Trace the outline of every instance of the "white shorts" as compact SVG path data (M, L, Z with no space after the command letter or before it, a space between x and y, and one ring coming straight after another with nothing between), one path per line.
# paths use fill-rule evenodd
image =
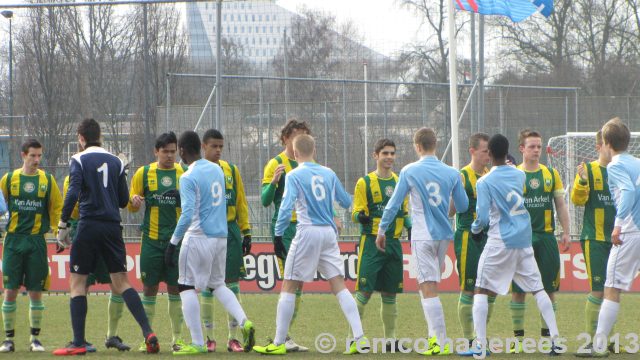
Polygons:
M634 232L632 233L624 233L620 235L620 239L623 243L619 246L612 246L607 263L607 269L606 278L604 286L619 289L624 291L628 291L640 266L640 233Z
M440 282L446 254L451 240L412 240L411 245L412 257L413 255L417 271L417 280L418 284L430 281Z
M344 276L344 262L341 257L337 241L337 237L334 229L330 226L307 226L297 226L296 234L290 246L287 256L284 271L284 280L290 280L307 282L313 281L318 270L326 280L338 276Z
M534 255L533 247L511 249L487 244L484 248L479 260L476 283L476 287L486 289L501 295L507 294L513 280L524 292L536 292L544 289L540 273Z
M216 289L221 286L225 286L225 272L226 260L227 238L209 238L203 235L192 235L187 233L182 241L179 257L179 273L178 284L183 285L193 286L197 289L204 290L208 288Z

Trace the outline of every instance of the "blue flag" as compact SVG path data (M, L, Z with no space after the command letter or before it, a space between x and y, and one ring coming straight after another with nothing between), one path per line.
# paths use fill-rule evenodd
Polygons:
M539 12L546 17L549 17L553 11L553 0L453 0L458 9L477 13L485 15L500 15L509 17L512 21L517 22L524 20L536 12Z

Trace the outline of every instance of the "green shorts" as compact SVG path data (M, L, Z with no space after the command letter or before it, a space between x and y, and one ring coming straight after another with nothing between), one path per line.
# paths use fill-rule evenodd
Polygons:
M2 259L3 285L4 289L18 290L23 284L28 291L44 291L48 290L49 281L49 268L47 256L47 246L43 235L35 235L7 234L4 240Z
M179 266L178 268L179 247L174 254L174 262L175 266L169 267L165 266L164 255L170 240L151 240L143 236L141 248L140 259L141 280L145 286L157 286L160 282L164 282L169 286L177 286L178 282Z
M456 264L459 276L459 282L460 290L474 292L475 286L479 259L486 243L486 238L482 241L478 242L473 240L469 231L467 230L456 230L454 238L454 247L456 259L457 259Z
M243 241L240 229L236 221L228 222L228 229L225 276L225 281L229 283L238 281L246 276L243 257L242 242Z
M283 235L283 242L286 252L288 253L292 241L296 234L297 221L295 222L290 222ZM278 258L278 263L280 274L284 275L284 264L285 262ZM275 222L272 222L271 228L271 232L272 238L275 237Z
M538 233L534 232L532 238L532 243L535 259L539 269L541 276L544 289L547 293L558 292L560 285L560 258L557 240L554 234L548 233ZM523 293L524 291L518 287L515 283L513 283L512 290L517 293Z
M603 241L581 240L581 246L584 256L589 283L591 291L603 291L606 277L607 262L612 246L610 242Z
M376 235L367 234L361 236L358 255L356 291L371 293L375 291L390 293L403 293L403 256L401 244L399 240L390 238L386 241L385 253L378 251L375 243L376 239Z

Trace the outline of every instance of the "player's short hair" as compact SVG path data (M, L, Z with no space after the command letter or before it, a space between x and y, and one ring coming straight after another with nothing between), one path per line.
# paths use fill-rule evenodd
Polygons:
M158 150L165 147L170 144L176 144L177 147L177 137L175 133L171 131L170 132L161 134L156 138L155 145L155 149Z
M312 156L314 152L315 148L315 141L313 137L307 134L303 134L296 136L293 142L293 146L296 151L302 156Z
M531 138L531 137L543 139L540 133L534 130L526 129L523 130L519 132L519 144L520 146L524 146L527 138Z
M420 145L424 151L433 151L436 147L437 141L437 137L435 132L432 128L422 127L414 134L414 143Z
M86 118L80 122L77 128L77 133L83 137L86 142L86 147L93 146L101 146L101 142L100 140L101 134L101 130L100 126L98 122L92 118Z
M200 153L201 144L200 139L197 133L193 131L184 131L181 135L178 141L178 148L181 148L185 152L190 155L196 155Z
M628 147L630 140L630 132L626 124L621 121L618 117L617 117L610 120L603 126L602 131L602 136L604 143L608 144L611 148L617 152L626 151Z
M209 139L215 139L224 140L224 138L221 132L215 129L210 129L206 131L205 132L202 137L202 143L206 143Z
M488 147L492 157L497 160L502 160L506 158L508 154L509 150L509 141L504 135L500 134L495 134L489 139L488 143Z
M389 146L394 148L395 150L396 146L395 144L392 140L385 138L381 139L380 139L375 143L374 148L374 152L375 154L379 154L381 150L385 147Z
M487 142L490 140L490 136L488 134L479 132L481 133L476 133L470 136L469 139L469 147L474 149L478 149L481 141L483 141Z
M23 154L27 154L28 153L30 148L41 149L42 145L37 139L31 138L25 141L21 146L21 150Z
M280 140L284 146L286 138L290 137L294 130L303 130L306 134L310 135L311 131L309 125L304 121L300 121L294 118L289 120L288 120L281 130Z
M603 143L602 130L598 130L596 133L596 144L598 145L602 145Z

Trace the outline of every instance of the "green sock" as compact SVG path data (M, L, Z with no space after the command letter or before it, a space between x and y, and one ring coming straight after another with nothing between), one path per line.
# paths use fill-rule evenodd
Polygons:
M214 321L213 317L214 309L214 297L211 291L202 291L201 294L202 299L201 308L201 317L204 324L205 335L208 339L213 340L214 338Z
M108 306L108 323L107 338L117 336L118 326L123 313L124 301L121 295L116 295L112 293L110 296Z
M398 315L396 299L395 295L391 296L381 296L381 316L383 324L384 330L384 337L394 339L396 338L396 324Z
M585 332L589 334L592 339L595 334L597 326L599 313L603 300L595 297L590 294L587 297L585 309Z
M461 293L459 297L458 306L458 317L460 325L462 329L463 337L466 339L474 339L473 314L473 296L467 294Z
M181 340L182 327L183 323L183 315L181 305L181 299L180 295L168 294L168 309L170 321L171 323L173 344L176 344L178 340Z
M235 318L228 313L228 323L229 331L228 338L229 340L238 339L238 335L237 333L238 327L238 323ZM238 282L234 282L232 283L228 283L227 286L235 295L240 302L240 288Z
M143 295L142 299L142 303L149 322L149 326L152 326L155 315L156 297L157 296L145 296Z
M291 329L297 316L299 309L301 301L302 294L302 290L298 289L296 291L296 295L294 311L290 326Z
M511 301L510 304L510 309L512 317L512 324L514 333L519 332L524 332L524 327L525 311L526 303L523 303Z
M30 341L36 340L40 332L43 315L45 308L44 303L40 300L35 301L30 299L30 308L29 315L31 332Z
M496 299L496 296L489 296L488 299L488 305L487 322L489 322L490 321Z
M541 314L540 313L540 317L541 331L547 333L548 333L549 328ZM552 305L554 313L555 315L557 312L557 304L554 300L552 303ZM597 321L597 315L596 317L596 323Z
M2 306L2 312L3 316L4 328L6 335L6 339L13 339L14 336L15 326L16 310L17 306L15 301L8 301L4 300Z
M364 294L358 291L355 295L355 298L359 315L362 321L363 318L365 307L369 300Z

